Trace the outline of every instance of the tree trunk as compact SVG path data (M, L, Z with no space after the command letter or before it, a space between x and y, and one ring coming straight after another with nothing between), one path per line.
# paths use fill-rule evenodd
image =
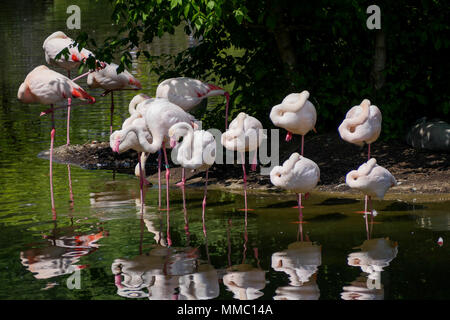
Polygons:
M372 72L371 77L372 75L372 82L376 92L377 91L382 88L385 82L385 76L384 72L386 64L386 54L385 33L381 28L380 30L376 30L375 39L375 49L373 65Z

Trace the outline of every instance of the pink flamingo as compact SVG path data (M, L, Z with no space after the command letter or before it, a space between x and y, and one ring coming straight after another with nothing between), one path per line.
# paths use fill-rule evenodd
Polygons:
M111 92L110 124L110 134L112 134L112 130L114 107L114 91L127 90L138 90L142 89L140 82L126 70L118 74L117 71L118 65L113 63L109 64L104 63L104 67L97 70L89 73L87 79L87 83L90 88L101 88L106 91L101 95L104 96Z
M168 131L175 124L181 122L186 122L190 124L195 120L193 116L187 113L178 106L170 102L166 99L148 99L142 102L144 104L149 104L146 110L143 118L145 121L149 132L153 138L151 144L146 138L145 132L135 125L128 126L116 140L116 145L119 149L123 139L127 136L129 132L133 132L137 135L140 146L141 145L143 152L150 153L154 153L163 148L166 167L166 188L167 210L170 210L169 201L169 187L170 173L168 160L166 150L166 144L169 140Z
M80 64L91 55L93 56L92 52L84 48L80 51L77 47L73 47L74 42L75 41L60 31L56 31L44 40L43 47L47 64L54 66L60 67L66 70L68 74L68 78L70 79L70 71L79 67ZM71 101L68 99L67 130L67 145L70 145L70 123ZM56 57L66 47L69 51L69 55L67 59L62 55L57 60Z
M24 81L20 86L18 92L18 99L24 103L34 103L47 104L51 105L50 111L52 123L50 153L50 184L52 190L52 163L54 139L55 135L54 110L53 105L63 102L66 99L71 100L73 97L91 103L95 103L95 98L92 97L78 85L66 77L61 74L51 70L47 67L42 65L33 69L26 77ZM54 210L54 200L52 196L52 207Z
M302 136L301 153L303 157L304 143L304 136L311 130L315 131L314 127L317 119L316 109L312 103L308 100L309 96L309 92L306 90L300 93L294 93L290 94L283 99L282 103L273 107L270 114L270 118L274 125L285 129L289 132L286 137L286 141L290 141L292 138L292 134L299 134Z
M158 85L156 92L156 98L166 98L171 102L181 107L185 111L189 112L194 110L194 107L200 104L202 100L209 97L223 95L226 97L225 123L225 130L228 126L228 111L230 95L224 89L213 84L209 84L195 79L184 77L179 77L165 80Z

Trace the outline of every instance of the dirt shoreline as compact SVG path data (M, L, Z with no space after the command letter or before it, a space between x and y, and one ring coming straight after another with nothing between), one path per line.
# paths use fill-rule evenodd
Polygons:
M377 141L371 147L372 157L376 158L378 164L388 169L397 179L399 185L390 189L386 195L386 199L396 198L400 195L406 195L406 198L424 198L428 195L432 195L442 201L450 200L450 154L444 152L440 153L414 149L401 141L391 141L387 142ZM321 179L316 189L317 191L355 197L361 197L360 193L349 188L345 183L345 176L348 171L358 168L367 158L367 147L361 148L343 141L336 133L327 134L308 134L305 138L305 148L304 155L317 163L321 171ZM105 169L123 173L134 174L134 168L137 163L137 153L133 151L128 151L120 155L113 153L107 142L98 142L94 141L79 145L61 146L54 149L54 161L59 163L74 164L86 169ZM209 171L209 188L242 189L242 168L241 164L229 165L220 165L214 164ZM259 174L259 166L254 173L247 167L249 192L282 192L271 184L269 176ZM295 137L289 144L280 137L280 155L279 160L282 164L292 153L298 151L300 147L300 137ZM203 187L204 172L186 170L187 183L188 187ZM148 180L156 184L158 180L157 167L157 153L150 156L146 166ZM181 179L181 168L170 163L171 183L176 184ZM48 159L49 151L40 152L39 157ZM161 178L166 178L163 171Z

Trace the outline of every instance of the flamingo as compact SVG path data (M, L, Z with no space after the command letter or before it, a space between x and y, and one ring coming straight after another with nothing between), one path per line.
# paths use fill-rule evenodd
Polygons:
M230 95L224 89L213 84L205 83L199 80L185 77L179 77L177 78L173 78L167 79L160 83L157 88L156 93L156 98L165 98L177 105L187 112L194 111L194 108L201 103L203 99L214 96L224 95L226 99L225 122L225 130L228 126L228 112Z
M286 141L290 141L292 138L292 134L298 134L302 136L301 153L303 157L304 143L304 136L311 130L316 130L314 128L317 118L316 110L314 106L308 99L310 94L306 90L300 93L294 93L290 94L283 99L282 103L273 107L270 113L270 118L274 125L286 129L288 132L286 137Z
M208 169L214 163L215 159L216 142L213 135L209 132L202 130L194 130L191 125L185 122L178 122L169 129L168 134L170 138L171 145L174 149L176 156L176 160L180 163L183 168L194 169L206 169L205 178L204 196L202 204L202 213L203 223L205 220L205 212L207 191L208 175ZM178 144L177 143L182 136L184 140ZM206 237L206 230L204 226L203 231ZM185 181L182 181L184 187Z
M117 73L118 65L113 63L109 64L105 64L104 68L95 71L88 74L87 83L90 88L101 88L106 91L101 95L104 96L111 92L110 122L110 134L112 134L112 128L114 108L114 91L127 90L138 90L142 89L140 82L126 70L118 74Z
M371 197L377 197L382 199L389 188L398 184L393 175L386 169L378 165L375 158L371 158L370 160L360 166L357 170L353 170L347 173L346 178L346 184L351 188L359 190L365 194L365 198L371 200ZM366 225L366 230L369 238L367 215L367 201L365 201L365 210L364 210ZM371 218L373 223L373 211L370 207Z
M342 139L348 142L361 146L365 143L368 144L368 161L370 158L370 145L377 140L380 134L381 130L382 115L378 107L371 104L370 100L364 99L361 104L353 107L348 111L345 118L339 127L338 131Z
M320 170L317 164L313 161L294 152L283 164L282 166L277 166L272 169L270 173L270 180L275 186L284 188L290 191L297 193L298 206L299 212L299 222L303 224L303 216L301 204L302 193L307 193L315 188L320 178Z
M51 106L50 110L52 123L50 153L50 184L52 190L52 163L54 139L55 135L54 110L53 105L62 103L67 98L70 106L70 100L76 98L91 103L95 103L95 98L92 97L76 83L61 74L54 71L43 65L41 65L33 69L26 77L24 81L19 87L17 96L20 101L24 103L33 103L48 104ZM52 208L54 211L54 200L52 196Z
M142 102L144 104L149 104L146 110L144 117L147 127L153 139L151 143L146 139L145 133L139 126L133 125L128 126L120 135L116 136L115 146L120 149L121 142L125 139L129 132L134 132L137 136L143 152L154 153L163 147L166 167L166 184L167 210L169 210L169 185L170 173L166 149L166 144L169 140L168 133L170 127L179 122L186 122L190 124L195 120L194 117L186 112L178 106L170 102L166 99L149 99Z
M245 208L244 211L252 210L247 208L247 196L246 185L247 179L245 167L245 161L244 152L250 152L255 151L255 153L252 165L252 170L256 170L256 154L257 150L266 136L263 132L263 126L259 120L242 112L231 122L227 131L221 135L221 139L222 145L227 149L233 151L237 151L241 153L242 166L243 172Z
M65 69L67 72L69 80L71 78L70 74L71 70L78 68L81 63L90 56L94 56L92 52L84 48L80 51L77 47L73 47L75 41L60 31L56 31L46 38L43 44L43 48L47 64ZM67 112L67 145L70 145L70 123L71 101L69 100ZM69 52L69 57L66 59L62 54L60 58L56 59L56 57L64 48L68 48Z

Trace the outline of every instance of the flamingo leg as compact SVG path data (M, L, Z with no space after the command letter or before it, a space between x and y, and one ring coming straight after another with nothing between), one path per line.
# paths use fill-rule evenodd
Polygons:
M365 195L365 207L364 211L365 221L367 237L367 240L370 240L370 236L369 232L368 223L367 211L368 197L369 196Z
M168 212L170 208L169 201L169 188L170 172L168 160L165 144L163 142L163 149L165 161L166 171L166 196L167 210Z
M161 209L161 162L162 154L160 149L158 152L158 209Z
M256 170L257 164L257 150L255 150L251 166L251 170L254 171Z
M70 164L67 165L68 171L68 178L69 186L70 202L70 206L72 210L74 205L74 200L72 187L71 174Z
M374 220L373 210L371 196L369 196L369 204L371 216L371 220L370 235L372 235Z
M141 214L143 214L144 210L144 189L143 191L144 181L143 172L141 162L141 157L142 153L140 152L139 151L138 156L139 169L140 177L140 192L141 210Z
M227 92L224 94L226 98L226 102L225 119L225 130L227 130L228 126L228 114L229 104L230 96L228 92Z
M301 154L303 157L304 151L304 135L302 135L301 148Z
M300 193L298 194L297 195L298 206L299 214L299 231L298 233L300 233L300 240L303 241L303 226L302 228L303 222L302 204L302 194ZM298 234L297 235L297 242L298 240Z
M183 207L184 217L185 225L184 227L186 235L186 246L189 246L190 240L189 223L186 206L185 188L182 188Z
M68 98L68 102L67 117L67 146L70 145L70 121L71 105L72 99L70 98Z
M208 172L209 170L207 169L205 174L205 178L204 195L202 205L202 216L203 228L203 232L206 238L206 231L205 214L206 204L207 192L208 176Z
M110 116L110 136L112 133L113 120L114 106L114 98L113 93L115 92L111 91L111 99Z
M50 156L50 182L51 202L53 216L53 220L56 220L56 212L54 199L53 184L53 150L55 134L55 128L54 113L52 110L51 115L52 126L51 135ZM51 109L53 110L53 105L51 105Z
M244 211L246 211L248 210L247 201L247 177L245 167L245 157L243 152L241 152L242 165L243 173L244 191L244 198L245 206Z

